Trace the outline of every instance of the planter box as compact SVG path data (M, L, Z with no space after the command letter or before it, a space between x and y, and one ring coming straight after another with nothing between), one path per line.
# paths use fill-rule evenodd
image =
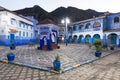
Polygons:
M47 50L47 46L42 46L42 50Z
M59 45L55 44L51 44L51 48L53 49L57 49L57 46Z
M7 55L8 61L13 61L15 58L15 54L9 54Z

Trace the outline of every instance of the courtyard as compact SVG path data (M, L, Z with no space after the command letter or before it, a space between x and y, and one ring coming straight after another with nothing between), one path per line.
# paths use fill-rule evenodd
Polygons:
M50 69L53 67L53 61L54 61L56 56L59 55L60 55L60 60L62 63L62 70L64 70L75 65L84 63L85 62L89 60L94 60L98 59L98 58L94 56L95 49L93 45L91 48L87 45L83 44L68 44L68 46L67 46L64 44L59 44L60 48L61 49L55 49L51 51L37 50L37 47L40 45L28 46L30 45L21 46L17 46L15 50L10 50L9 47L7 47L1 50L0 53L0 59L3 60L7 60L7 56L6 58L7 53L12 52L16 54L16 56L14 62L22 64L30 65L31 66L35 66L39 68ZM108 50L103 50L102 55L102 57L108 55L112 53L114 51ZM120 48L116 48L117 51Z
M109 55L91 63L84 65L70 71L64 72L66 73L58 74L52 73L47 71L43 71L38 69L34 69L26 67L10 64L8 64L0 62L0 80L119 80L120 78L120 68L119 70L120 62L120 55L119 48L114 51L108 50L108 51L103 53L102 56L110 53L111 55ZM18 46L15 51L14 49L12 52L16 52L16 56L15 61L18 61L22 63L22 62L28 64L40 66L44 67L48 67L52 66L52 60L54 60L54 56L57 54L60 54L62 63L63 63L63 68L66 68L67 66L71 66L75 64L79 63L82 61L87 60L91 58L97 58L95 57L94 56L94 49L88 49L90 48L86 45L74 44L70 44L66 47L64 44L60 44L61 47L62 48L51 51L44 51L38 50L36 49L37 45L31 47L26 45L27 46ZM0 56L2 59L6 59L6 54L10 51L11 51L9 48L4 48L0 50ZM39 65L35 64L35 60L37 61L38 59ZM41 61L40 63L40 58L44 59L43 60L43 62ZM48 62L45 64L41 64L45 62ZM113 54L111 54L112 52ZM67 49L69 50L66 50ZM70 53L67 53L68 52ZM34 54L36 55L33 55ZM31 56L33 57L30 57ZM88 56L90 57L87 57ZM50 60L47 60L48 59ZM68 62L65 62L66 61Z

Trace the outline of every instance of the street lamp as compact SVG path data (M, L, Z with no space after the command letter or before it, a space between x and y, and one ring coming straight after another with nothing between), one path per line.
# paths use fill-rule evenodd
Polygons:
M68 17L64 18L61 22L63 24L65 24L65 37L66 47L68 42L67 40L68 36L68 32L67 27L70 22L69 18Z

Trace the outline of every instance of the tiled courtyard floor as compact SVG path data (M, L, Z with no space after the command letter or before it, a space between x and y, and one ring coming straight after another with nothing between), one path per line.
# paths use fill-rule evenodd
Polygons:
M93 47L90 49L88 45L72 44L67 45L69 46L65 46L65 44L60 44L60 49L56 49L52 51L47 51L37 50L37 45L33 46L27 46L29 45L23 46L16 46L18 47L14 50L10 50L9 48L6 48L0 51L0 59L4 60L7 59L6 56L7 53L10 52L14 52L16 54L15 61L16 62L22 63L34 66L42 67L46 68L48 67L52 67L52 63L54 60L56 55L59 54L61 59L62 64L62 68L64 69L68 67L70 67L74 65L79 64L81 62L91 59L95 59L96 57L95 58L94 53L95 51ZM110 50L106 52L104 51L102 55L103 56L109 54L107 53L111 53L111 52Z
M95 62L80 66L80 67L70 71L66 72L62 74L57 75L53 73L48 72L39 70L38 69L34 69L20 66L13 65L0 62L0 80L120 80L120 52L115 52L117 53L114 53L110 55L100 59L96 61Z

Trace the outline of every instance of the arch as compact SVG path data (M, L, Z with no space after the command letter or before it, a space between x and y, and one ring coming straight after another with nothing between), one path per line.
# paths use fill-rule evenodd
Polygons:
M119 17L115 17L114 19L114 23L119 23Z
M91 26L90 22L89 24L88 22L85 27L85 29L89 29Z
M112 33L108 35L108 39L111 45L112 44L117 44L117 34L113 33Z
M91 36L89 34L85 36L85 43L90 43Z
M93 25L93 28L101 27L101 24L99 22L95 22Z
M77 40L77 35L74 35L73 38L73 42L75 42L76 44Z
M78 43L82 43L83 41L83 35L79 35L78 42Z
M94 34L93 37L93 42L98 39L100 39L100 35L98 34Z

